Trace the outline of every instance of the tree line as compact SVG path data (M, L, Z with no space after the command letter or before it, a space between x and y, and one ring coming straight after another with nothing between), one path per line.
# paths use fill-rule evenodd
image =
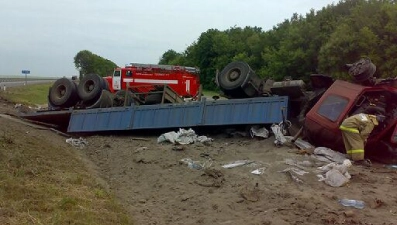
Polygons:
M216 73L232 61L246 61L258 75L264 78L272 78L276 80L281 80L286 76L307 81L310 74L325 74L340 79L348 79L347 70L345 64L354 62L363 57L369 57L377 67L376 75L380 77L391 77L397 75L397 11L396 0L342 0L335 4L331 4L317 11L312 10L304 16L295 14L290 18L275 26L270 30L264 31L259 27L232 27L224 31L210 29L202 33L199 38L182 52L177 52L171 49L167 51L160 57L159 64L190 66L199 67L201 71L200 80L206 89L215 89L214 77Z
M200 79L205 89L216 89L214 78L217 72L233 61L246 61L256 73L263 78L271 78L277 80L281 80L285 77L307 81L310 74L326 74L338 79L349 79L345 64L354 62L363 57L369 57L377 67L376 77L393 77L397 72L397 0L341 0L336 4L328 5L317 11L312 10L304 15L293 14L291 18L283 21L267 31L263 31L261 27L232 27L226 30L209 29L201 34L198 39L181 52L177 52L171 49L163 53L159 60L159 64L200 67ZM110 75L117 65L111 61L86 50L82 50L74 58L74 62L81 75L96 73L102 76Z

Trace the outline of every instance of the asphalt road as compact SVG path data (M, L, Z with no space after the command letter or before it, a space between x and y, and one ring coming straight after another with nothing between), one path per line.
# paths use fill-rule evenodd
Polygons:
M20 80L18 81L12 81L5 79L0 79L0 88L3 89L5 85L7 87L12 87L21 86L25 85L25 81ZM27 85L35 84L50 83L55 81L55 79L53 80L29 80L27 81Z

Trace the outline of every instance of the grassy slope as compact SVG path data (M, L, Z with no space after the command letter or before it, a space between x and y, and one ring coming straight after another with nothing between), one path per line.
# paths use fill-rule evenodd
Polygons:
M74 149L64 145L59 146L47 141L45 135L39 136L30 131L27 135L20 130L10 129L5 122L0 120L0 224L101 224L130 224L128 217L125 212L102 187L90 173ZM23 139L19 136L23 134Z
M126 212L98 182L76 150L62 142L50 141L59 139L54 133L42 133L47 131L34 130L27 132L30 128L0 118L0 224L111 224L131 224ZM28 102L34 104L45 103L49 84L45 85L35 85L13 89L0 95L7 98L11 94L14 102ZM18 95L14 94L23 90L23 94Z
M39 104L37 105L46 104L47 102L47 97L49 89L49 88L52 84L50 83L46 83L48 84L37 84L24 86L14 87L7 88L5 93L2 91L0 91L0 95L6 98L10 101L16 103L21 103L29 105L34 105Z

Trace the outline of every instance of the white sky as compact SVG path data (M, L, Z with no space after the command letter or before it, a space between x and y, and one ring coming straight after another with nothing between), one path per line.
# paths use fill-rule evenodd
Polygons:
M121 66L131 62L156 64L163 53L170 49L180 52L197 40L201 33L213 28L223 30L233 27L257 26L266 31L292 16L294 12L304 15L312 9L319 10L323 7L333 3L338 3L334 0L189 0L66 0L0 0L0 75L21 75L21 69L29 69L32 76L68 76L77 75L78 71L74 68L73 57L81 50L88 50L112 61Z

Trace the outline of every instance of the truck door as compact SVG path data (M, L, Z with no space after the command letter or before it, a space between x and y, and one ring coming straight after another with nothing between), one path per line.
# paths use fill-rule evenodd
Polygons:
M343 143L341 134L339 128L340 124L343 120L349 107L349 103L351 103L348 98L335 94L332 94L324 96L309 112L306 116L305 124L307 132L311 139L314 144L322 146L331 148L335 150L339 149L343 149Z
M121 70L115 70L113 74L112 85L113 89L116 90L120 90L121 88Z

